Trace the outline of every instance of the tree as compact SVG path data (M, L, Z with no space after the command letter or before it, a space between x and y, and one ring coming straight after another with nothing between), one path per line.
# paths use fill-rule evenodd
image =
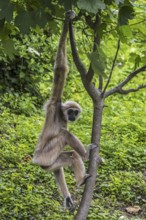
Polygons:
M140 85L138 78L145 73L146 68L145 51L143 48L140 52L136 51L129 51L128 57L133 61L128 70L124 69L124 61L118 56L120 53L120 48L130 47L132 43L136 49L136 45L143 47L145 40L145 34L146 30L145 25L146 15L144 15L145 6L138 1L137 2L125 0L114 0L104 1L94 0L90 1L84 0L73 0L74 9L77 11L77 15L74 20L74 24L78 30L80 28L78 22L83 22L82 29L84 36L89 42L93 42L92 50L88 47L88 67L83 64L79 57L72 26L70 23L70 37L73 59L76 66L80 74L83 84L93 103L93 124L91 141L96 147L91 152L89 163L89 168L88 172L93 176L88 179L76 218L77 219L86 219L93 194L93 191L95 184L97 169L98 165L101 161L99 154L100 146L102 115L106 98L116 93L124 95L133 92L135 92L146 87L146 83ZM1 16L1 37L4 49L7 51L6 42L9 42L9 46L13 44L11 40L11 34L19 29L22 33L27 33L30 27L35 28L37 24L44 28L48 20L48 25L51 29L53 23L63 19L64 10L62 6L64 6L66 10L71 8L71 1L64 0L48 1L22 1L17 3L7 0L6 3L1 3L0 8L7 8ZM115 86L110 86L115 68L121 67L126 73L123 79L121 75L121 82L117 82ZM114 42L113 49L117 44L115 51L106 51L106 46L104 42L110 41L110 37ZM136 79L134 82L135 86L131 88L131 80ZM11 49L11 54L13 54L15 50ZM24 19L28 21L24 24ZM15 22L12 25L11 21ZM6 40L4 38L7 36Z
M90 14L83 13L87 24L93 31L93 49L90 55L90 65L87 71L80 59L77 50L73 31L72 24L70 24L70 38L72 50L73 59L78 70L81 76L82 81L85 88L89 95L92 99L93 103L93 122L91 142L98 147L94 148L91 153L89 163L89 168L88 170L89 174L92 174L92 178L89 179L85 187L83 196L75 219L86 219L92 197L96 179L96 173L98 165L101 161L99 156L100 144L101 129L102 119L102 114L105 100L107 97L116 93L127 94L131 92L135 92L141 89L146 87L146 83L139 85L135 88L130 88L126 89L122 88L127 85L134 77L146 70L146 65L143 66L131 72L119 83L115 87L108 90L109 83L110 83L114 68L117 61L117 58L120 47L120 41L123 41L125 44L125 39L122 38L126 30L130 29L130 24L129 20L134 18L134 7L130 2L126 1L119 4L118 13L118 18L117 16L118 23L116 27L118 40L117 41L117 47L113 61L104 86L103 84L104 74L104 67L103 56L102 51L99 50L99 47L101 39L100 34L100 28L103 24L104 14L102 14L103 10L102 9L107 6L101 2L98 11L93 11L96 9L89 9L89 5L91 6L90 2L88 7L88 11L95 13L94 19ZM97 89L94 85L93 79L95 72L99 73L99 81ZM80 6L85 9L87 7L86 3L82 5L83 1L78 1ZM101 71L101 66L103 63L103 68ZM128 30L125 34L129 35ZM136 62L135 64L134 68L136 68Z

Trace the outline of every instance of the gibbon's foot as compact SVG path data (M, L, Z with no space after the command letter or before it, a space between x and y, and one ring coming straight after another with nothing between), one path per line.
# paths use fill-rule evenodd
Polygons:
M88 147L86 154L86 158L88 161L92 150L98 147L97 146L96 144L89 144Z
M71 20L75 18L75 12L76 11L70 10L66 12L66 17L70 20Z
M79 187L85 184L88 178L92 177L91 176L90 174L85 174L84 178L77 184L77 187Z
M64 203L66 204L64 204L66 208L68 208L70 211L71 212L75 211L74 210L73 202L71 198L71 196L70 198L69 196L65 198Z

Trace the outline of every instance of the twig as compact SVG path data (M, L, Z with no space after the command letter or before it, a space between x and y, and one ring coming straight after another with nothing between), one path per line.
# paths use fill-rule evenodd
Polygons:
M118 54L120 47L120 40L118 40L117 48L114 59L112 65L108 80L107 81L107 82L104 89L102 93L102 96L104 96L104 94L110 82L112 75L115 65L115 63L117 59Z
M140 85L136 88L124 90L123 89L119 89L117 92L121 94L127 94L131 92L136 92L141 89L144 88L146 88L146 84L141 84L143 85Z
M146 65L144 65L144 66L134 71L128 75L128 76L124 81L123 79L123 83L122 81L118 86L123 87L125 85L133 78L139 73L145 70L146 69Z
M128 94L128 93L138 91L140 89L145 88L145 84L143 85L138 86L138 88L134 89L123 90L122 87L124 86L132 79L138 74L146 70L146 65L144 65L144 66L132 72L128 75L126 79L125 79L119 84L115 87L116 88L111 89L105 93L104 97L107 97L115 93Z

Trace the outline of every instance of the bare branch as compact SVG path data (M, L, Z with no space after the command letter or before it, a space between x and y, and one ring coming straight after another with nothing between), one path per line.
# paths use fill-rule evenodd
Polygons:
M125 85L133 78L139 73L144 71L146 69L146 65L144 65L144 66L136 70L129 74L127 78L122 82L118 85L121 87L123 87Z
M117 92L121 94L127 94L131 92L136 92L140 90L141 89L146 88L146 84L142 84L144 85L141 85L134 89L135 88L131 89L123 90L124 89L119 89Z
M90 16L85 16L86 21L89 26L90 26L90 28L94 30L94 40L93 47L93 51L94 53L97 49L97 45L101 44L100 43L100 39L97 32L98 28L98 27L100 24L100 17L97 15L96 14L96 18L95 22L93 22ZM92 68L91 63L89 69L87 73L86 79L88 82L92 82L91 81L94 75L94 72ZM100 86L99 86L101 89L102 85L102 80L101 78L103 77L100 77L99 82Z
M107 82L103 91L102 96L104 96L106 90L110 82L113 72L115 65L115 63L117 59L118 54L120 47L120 40L118 40L117 48L116 51L114 59L112 65L108 80L107 81Z
M86 70L84 66L79 57L78 52L76 47L76 43L74 37L74 33L72 25L72 23L70 20L69 27L70 40L72 52L74 62L81 76L82 80L85 80L86 74Z
M72 52L73 59L76 66L81 76L82 81L85 88L88 93L93 100L95 100L99 99L100 93L101 92L97 90L92 82L86 80L86 70L84 65L80 59L78 53L76 46L76 43L74 37L74 33L71 21L69 24L69 26L70 40Z
M91 82L93 78L94 74L94 72L92 68L92 67L91 63L86 76L86 81L89 82Z
M99 90L102 91L103 83L103 77L101 76L99 76Z
M118 93L125 94L120 92L125 90L122 90L123 85L124 86L132 79L138 74L146 70L146 65L144 65L144 66L132 72L128 75L126 79L125 79L119 84L115 87L116 88L111 89L105 93L104 97L107 97L115 93ZM137 87L139 88L137 91L140 89L141 89L141 86ZM143 86L142 89L143 88L144 88Z

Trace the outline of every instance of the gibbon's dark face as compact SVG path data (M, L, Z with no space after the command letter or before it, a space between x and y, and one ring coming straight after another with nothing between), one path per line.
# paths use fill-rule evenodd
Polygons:
M76 109L68 109L67 113L68 119L68 120L73 122L74 121L76 120L79 114L79 111Z

